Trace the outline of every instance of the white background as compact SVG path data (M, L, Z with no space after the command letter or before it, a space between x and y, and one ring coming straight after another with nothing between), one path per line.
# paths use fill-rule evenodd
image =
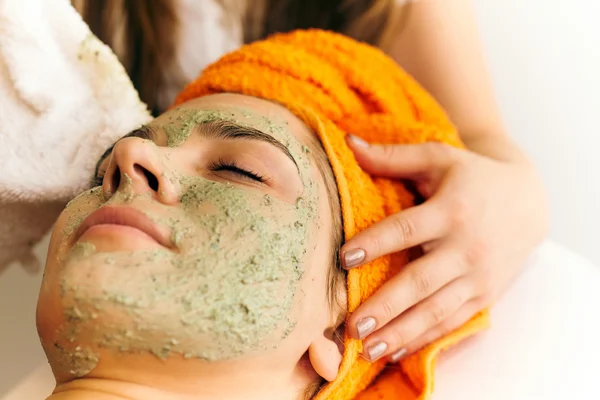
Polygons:
M600 224L600 127L600 2L589 0L475 0L481 32L498 97L506 123L512 135L532 157L540 170L550 195L552 217L551 238L600 264L600 247L595 230ZM14 267L0 277L0 396L19 380L44 361L35 330L34 317L37 293L41 276L29 277L18 268Z
M550 237L600 264L600 247L598 232L600 221L600 2L587 0L475 0L481 33L500 105L507 125L513 138L521 144L539 167L549 194L552 216Z

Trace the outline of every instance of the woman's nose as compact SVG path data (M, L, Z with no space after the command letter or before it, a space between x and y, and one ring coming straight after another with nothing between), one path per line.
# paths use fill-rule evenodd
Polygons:
M172 173L165 165L165 157L161 153L162 149L147 140L136 138L127 138L119 141L114 147L111 160L106 172L103 182L103 189L105 193L111 196L119 191L132 190L134 195L149 195L156 200L166 204L175 204L178 200L178 191L175 183L168 178Z

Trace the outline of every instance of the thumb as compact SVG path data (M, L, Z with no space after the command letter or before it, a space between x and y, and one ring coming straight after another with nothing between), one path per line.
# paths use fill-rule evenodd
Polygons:
M443 143L433 142L418 144L390 144L386 145L378 144L371 144L353 135L348 135L346 141L353 152L360 166L368 173L375 176L393 178L412 178L449 167L458 155L459 150Z

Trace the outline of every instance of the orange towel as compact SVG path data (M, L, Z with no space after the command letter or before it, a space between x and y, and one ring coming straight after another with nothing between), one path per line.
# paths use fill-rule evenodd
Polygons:
M413 196L400 182L371 177L361 170L345 141L346 134L350 132L370 142L387 143L418 143L436 141L462 146L456 130L436 101L394 62L378 49L331 32L309 30L276 35L228 54L210 66L177 97L176 105L200 96L222 92L235 92L276 101L285 105L307 123L318 135L328 156L337 180L343 215L344 232L347 240L373 223L414 204ZM371 364L360 356L362 342L346 338L344 358L337 378L322 389L314 398L319 400L428 399L433 390L433 371L436 355L443 349L487 326L487 313L483 311L458 330L403 360L400 364L386 368L385 359ZM352 312L390 277L396 273L416 254L406 251L379 259L347 273L348 311Z

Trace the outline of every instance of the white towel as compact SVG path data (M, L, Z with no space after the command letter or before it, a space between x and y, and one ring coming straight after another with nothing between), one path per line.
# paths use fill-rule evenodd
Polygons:
M69 0L0 0L0 272L13 261L19 261L27 268L37 270L40 264L31 253L31 247L40 240L53 224L65 203L89 184L96 163L101 154L118 138L151 119L146 107L141 101L124 69L110 49L98 40L71 5Z

